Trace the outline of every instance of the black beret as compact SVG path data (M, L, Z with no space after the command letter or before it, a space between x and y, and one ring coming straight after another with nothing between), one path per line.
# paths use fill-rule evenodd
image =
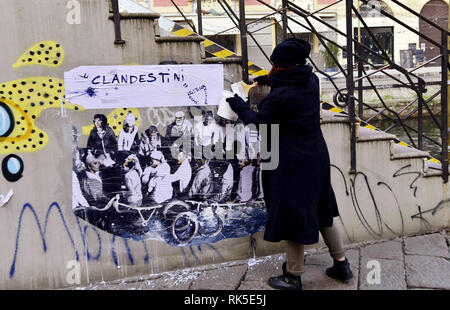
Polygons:
M306 63L306 59L309 55L311 48L310 44L306 41L301 39L293 38L289 38L284 41L276 46L270 58L274 65L280 67L284 67L296 65L302 65Z

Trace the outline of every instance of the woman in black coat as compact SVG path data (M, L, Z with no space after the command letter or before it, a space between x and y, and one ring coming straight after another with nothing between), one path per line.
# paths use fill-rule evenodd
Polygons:
M319 81L310 66L305 65L311 48L307 41L296 39L288 39L275 47L271 59L274 65L268 76L257 78L258 84L267 82L271 87L270 93L258 104L259 112L252 111L247 103L236 95L227 99L231 107L245 124L270 124L279 126L279 166L273 170L263 170L262 181L268 217L264 236L264 240L272 242L287 241L287 261L283 265L283 276L269 278L269 285L281 289L301 289L301 280L300 276L303 271L303 261L304 245L318 243L320 230L334 260L334 265L326 271L329 276L345 281L351 280L352 275L345 254L339 232L333 224L333 218L339 215L335 196L331 185L330 174L330 162L328 150L320 128L320 106ZM272 150L272 157L277 153Z

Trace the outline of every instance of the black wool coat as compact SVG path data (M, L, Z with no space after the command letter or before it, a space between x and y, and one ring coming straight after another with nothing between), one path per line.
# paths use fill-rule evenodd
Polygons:
M244 123L263 124L279 124L279 164L275 170L263 170L262 175L263 188L268 217L264 237L265 241L276 242L283 240L288 240L303 244L313 244L319 241L319 227L329 227L333 225L333 217L339 215L336 199L332 187L330 177L330 162L328 150L320 128L320 116L319 81L316 75L312 73L312 68L306 65L274 73L270 79L271 92L259 103L259 112L252 111L248 106L242 104L235 110ZM268 141L272 148L271 152L273 161L275 149L274 141ZM261 138L271 139L269 135Z
M95 127L91 130L88 139L87 144L87 148L91 150L94 156L98 157L99 155L104 154L104 151L109 154L113 155L117 152L118 148L118 143L114 132L112 128L106 125L104 129L106 134L101 139L99 136Z

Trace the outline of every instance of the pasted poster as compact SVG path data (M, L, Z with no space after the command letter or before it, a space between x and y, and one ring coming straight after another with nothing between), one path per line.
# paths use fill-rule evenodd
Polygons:
M75 214L90 223L115 235L136 240L156 239L172 245L190 245L215 242L227 238L242 237L264 229L266 218L262 187L259 148L259 134L256 128L221 118L216 112L223 93L223 65L162 65L151 66L79 67L65 74L66 100L84 107L72 120L72 152L73 156L72 175L72 207Z

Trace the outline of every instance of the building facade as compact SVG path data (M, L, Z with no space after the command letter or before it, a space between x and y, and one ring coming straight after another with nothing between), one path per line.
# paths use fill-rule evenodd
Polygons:
M384 49L394 62L405 67L411 67L431 59L439 54L439 49L427 40L420 37L390 18L385 16L379 12L380 8L411 28L424 34L440 44L440 32L404 9L391 1L370 0L368 5L361 5L360 9L360 13L364 18L364 20L378 39ZM448 27L448 1L438 0L403 0L401 3L430 20L438 24L446 30ZM358 19L354 16L353 21L355 38L358 38L358 29L360 29L360 36L361 42L366 41L367 45L377 50L368 34L364 29L362 23L358 23ZM339 30L345 32L346 28L345 11L345 2L341 2L335 6L337 14L337 25ZM373 56L370 62L382 65L383 61L380 57ZM345 45L347 41L341 35L338 39L338 43ZM432 66L439 66L440 62L437 60L431 63Z

